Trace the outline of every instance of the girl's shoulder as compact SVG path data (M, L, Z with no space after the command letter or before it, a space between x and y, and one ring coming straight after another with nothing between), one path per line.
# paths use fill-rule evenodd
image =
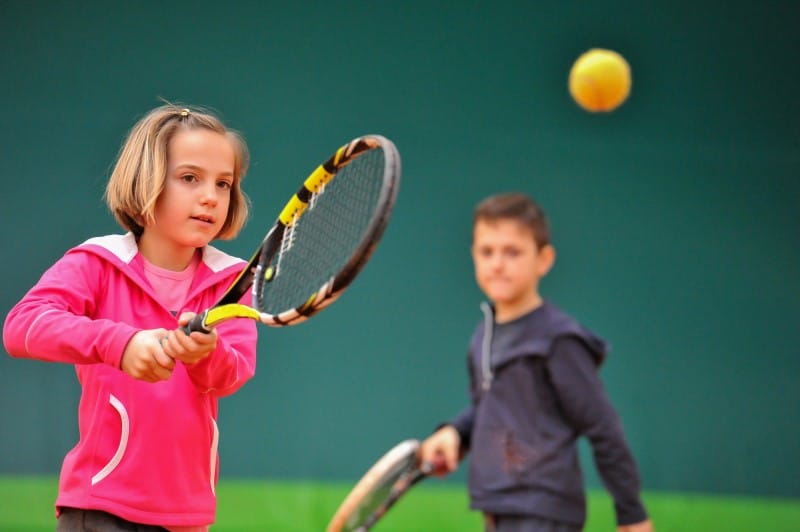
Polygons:
M242 266L246 261L238 257L226 253L210 245L203 247L202 259L202 263L214 273L224 272L233 268L240 270Z
M138 252L138 246L135 238L133 234L129 232L123 235L116 234L101 236L90 238L77 246L70 251L93 251L102 255L115 258L126 264L131 262Z

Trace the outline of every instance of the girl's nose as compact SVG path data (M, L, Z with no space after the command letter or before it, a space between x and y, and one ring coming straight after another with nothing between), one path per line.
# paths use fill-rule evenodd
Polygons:
M203 187L201 199L201 203L205 205L216 205L218 198L217 196L218 192L216 187L213 183L211 186L207 186Z

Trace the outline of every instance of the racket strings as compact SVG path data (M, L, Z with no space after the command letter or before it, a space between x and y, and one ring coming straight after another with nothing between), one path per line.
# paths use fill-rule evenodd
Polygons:
M285 248L282 244L278 260L280 264L272 281L265 285L260 303L263 311L274 315L304 305L314 293L338 274L355 257L368 252L369 239L368 235L383 196L385 161L382 149L373 149L362 154L339 171L336 176L310 199L308 209L286 229L291 233L284 236L289 242Z
M279 275L281 268L282 259L283 257L293 245L296 238L296 229L299 221L299 217L297 213L295 213L292 218L292 222L285 230L283 239L281 241L280 248L277 255L276 264L274 270L274 275Z
M328 183L323 183L320 187L316 192L312 193L311 197L309 201L309 205L308 209L310 210L314 208L317 202L317 199L324 193Z

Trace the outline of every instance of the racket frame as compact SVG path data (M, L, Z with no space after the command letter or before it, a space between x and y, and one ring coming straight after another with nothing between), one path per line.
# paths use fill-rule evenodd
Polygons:
M333 516L325 532L336 532L367 531L388 512L391 507L414 485L428 476L433 469L419 462L419 454L420 441L410 438L397 444L385 454L367 471L350 491ZM363 513L365 504L372 502L371 496L377 491L385 488L390 482L391 487L385 498L367 513Z
M183 329L187 335L192 331L209 332L214 325L233 318L250 318L271 326L286 326L298 324L335 301L353 280L370 258L387 225L396 200L401 172L400 156L392 142L381 135L366 135L357 138L341 147L325 162L317 167L306 179L301 187L287 203L251 258L217 303L194 317ZM293 229L319 193L324 191L326 185L347 165L373 149L382 149L384 156L383 180L376 207L359 244L339 272L328 279L315 289L309 289L309 295L300 306L283 310L277 314L270 314L264 311L263 300L263 286L276 274L272 262L281 251L281 245L287 233ZM242 305L239 301L249 288L253 293L253 306Z

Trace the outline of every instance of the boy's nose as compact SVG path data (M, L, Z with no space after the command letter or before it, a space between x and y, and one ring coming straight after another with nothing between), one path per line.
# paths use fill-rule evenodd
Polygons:
M498 270L502 268L504 264L503 257L498 254L490 259L490 267L494 270Z

